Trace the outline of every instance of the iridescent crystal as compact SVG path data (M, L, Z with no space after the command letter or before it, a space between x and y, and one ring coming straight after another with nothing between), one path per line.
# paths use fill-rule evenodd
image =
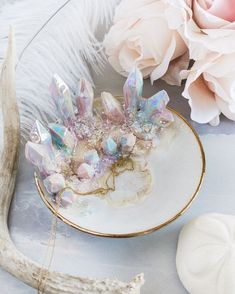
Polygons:
M56 202L62 206L62 207L66 208L74 203L76 199L76 197L75 193L71 190L67 189L69 190L65 190L61 193L58 193L56 197Z
M39 144L31 142L27 142L25 146L25 155L26 159L30 161L33 165L37 167L41 173L46 174L50 174L55 172L57 168L57 166L55 160L51 160L48 154L47 150L44 145Z
M166 109L160 113L155 114L152 118L152 121L158 125L158 126L163 127L167 127L174 121L174 117L171 111L170 111Z
M48 192L48 193L52 194L57 193L65 187L65 181L64 176L58 173L54 173L43 180L43 183L45 187Z
M52 97L59 113L63 122L66 126L70 126L72 122L73 122L75 118L73 106L70 91L68 87L60 77L56 74L53 77L50 87Z
M154 138L155 134L155 129L151 123L141 123L140 125L139 121L135 121L132 125L131 128L133 132L136 136L138 139L145 140L152 140Z
M27 143L25 149L26 158L37 167L46 189L62 206L66 207L74 202L76 193L89 193L98 189L105 183L106 187L112 179L109 173L110 169L114 176L119 173L114 171L124 164L129 164L129 159L134 161L139 156L145 156L151 149L156 147L161 136L158 137L163 127L167 127L174 119L173 114L166 108L169 98L165 91L160 91L148 99L142 98L143 84L143 78L140 70L136 67L130 72L123 88L124 99L121 103L112 94L102 91L100 99L102 108L99 103L94 103L94 94L91 84L84 79L80 79L76 102L78 110L74 112L71 95L67 86L58 75L55 75L50 86L53 99L61 117L54 123L49 124L46 129L39 121L35 122L30 135L32 142ZM93 112L93 103L96 107Z
M78 94L76 99L77 109L78 107L78 112L81 117L87 117L92 116L93 103L94 97L94 92L92 87L90 83L84 79L80 79L79 84Z
M121 137L121 142L122 152L127 153L132 151L136 142L136 136L131 133L127 134L126 134Z
M52 136L52 140L53 142L57 147L58 148L64 148L69 152L73 152L74 148L76 144L76 141L73 135L65 126L58 124L54 123L50 123L48 126Z
M166 91L164 90L162 90L151 97L147 99L141 99L140 108L141 109L140 111L144 116L146 120L151 121L151 119L155 114L163 112L165 110L166 106L169 101L169 97Z
M124 122L125 118L124 114L122 110L122 107L118 100L111 94L107 92L102 92L101 95L101 99L105 115L106 115L109 120L114 122L116 123L120 123Z
M103 145L103 149L104 153L108 155L112 155L116 154L117 150L117 145L113 138L109 136L108 138L104 140Z
M88 150L85 155L84 158L85 162L89 164L89 165L96 166L98 163L100 159L98 154L96 150L94 149L90 150Z
M49 156L53 161L55 158L54 150L53 148L51 135L49 131L44 127L40 121L36 120L32 128L30 133L30 137L32 142L44 145L46 148Z
M90 165L86 163L82 163L78 168L77 170L77 174L80 179L90 179L94 177L95 173L95 172L94 168Z
M126 81L123 88L125 107L125 111L126 109L127 114L135 114L138 108L139 104L139 99L142 95L143 87L143 78L142 74L138 68L134 66L134 69L130 72Z

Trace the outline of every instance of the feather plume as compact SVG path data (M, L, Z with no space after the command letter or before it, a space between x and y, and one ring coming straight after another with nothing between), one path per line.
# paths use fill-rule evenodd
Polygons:
M105 61L105 57L103 52L101 43L95 38L95 31L99 24L107 26L112 16L117 0L49 0L45 1L37 0L20 0L16 1L12 0L8 3L0 8L0 62L3 58L7 43L7 37L9 25L13 25L15 29L17 57L18 59L16 69L16 90L21 119L21 128L23 137L27 137L28 132L36 118L44 122L56 119L57 115L48 88L51 78L54 73L58 73L75 93L77 84L79 78L84 77L92 83L92 78L89 70L89 66L98 73L101 71Z

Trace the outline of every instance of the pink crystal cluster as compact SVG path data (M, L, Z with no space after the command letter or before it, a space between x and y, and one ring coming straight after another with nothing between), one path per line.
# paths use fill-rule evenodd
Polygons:
M47 191L56 198L60 193L61 204L65 207L73 203L75 196L73 189L79 193L84 187L84 182L88 188L97 178L102 177L115 162L124 157L137 156L139 148L151 149L161 130L171 124L174 120L171 112L166 107L170 99L164 90L159 92L147 99L142 97L143 85L143 77L138 68L134 68L130 73L123 87L124 101L122 102L109 93L102 91L100 99L102 107L101 112L94 105L94 94L93 89L89 82L84 79L80 80L76 96L72 97L69 88L58 75L54 75L50 88L51 94L60 118L56 123L51 123L46 127L36 120L30 134L30 141L26 143L25 150L26 157L37 169ZM76 108L73 103L74 97L76 101ZM64 189L70 186L71 190Z

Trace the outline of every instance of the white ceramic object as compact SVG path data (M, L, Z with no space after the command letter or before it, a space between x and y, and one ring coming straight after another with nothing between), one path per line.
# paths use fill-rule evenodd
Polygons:
M152 184L151 191L148 196L132 205L120 206L110 205L105 201L96 197L83 197L79 204L66 209L60 208L58 216L64 221L72 226L84 231L95 235L113 237L131 237L146 234L158 229L171 222L184 213L194 199L201 185L205 169L205 161L203 149L198 136L192 128L177 112L173 111L174 113L175 121L172 126L165 130L162 134L159 146L155 150L151 152L147 160L152 177ZM118 195L112 195L112 198L118 197L125 198L127 193L127 189L135 189L141 183L140 174L135 176L130 172L125 172L117 181ZM48 194L46 194L41 182L36 176L36 183L42 198L46 205L55 213L55 205Z
M179 238L176 260L177 270L180 278L186 289L192 294L235 294L235 216L212 213L200 216L189 223L182 229Z

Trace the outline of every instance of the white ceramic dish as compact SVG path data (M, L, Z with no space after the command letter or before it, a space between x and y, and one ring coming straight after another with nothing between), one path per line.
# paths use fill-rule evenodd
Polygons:
M159 229L173 221L183 214L189 207L196 196L201 186L205 171L205 157L202 145L198 136L194 130L186 120L176 111L172 110L174 114L175 120L171 127L167 129L163 132L159 147L151 153L148 159L149 168L152 175L152 188L150 194L144 199L137 202L133 205L119 207L110 205L105 201L97 197L92 197L92 200L83 198L85 202L82 203L81 207L87 207L88 213L83 213L82 208L75 206L68 209L60 208L57 213L56 205L52 200L51 196L47 194L40 179L35 175L36 184L43 201L50 210L66 223L82 231L95 235L109 237L132 237L146 234ZM137 185L134 182L129 185Z

